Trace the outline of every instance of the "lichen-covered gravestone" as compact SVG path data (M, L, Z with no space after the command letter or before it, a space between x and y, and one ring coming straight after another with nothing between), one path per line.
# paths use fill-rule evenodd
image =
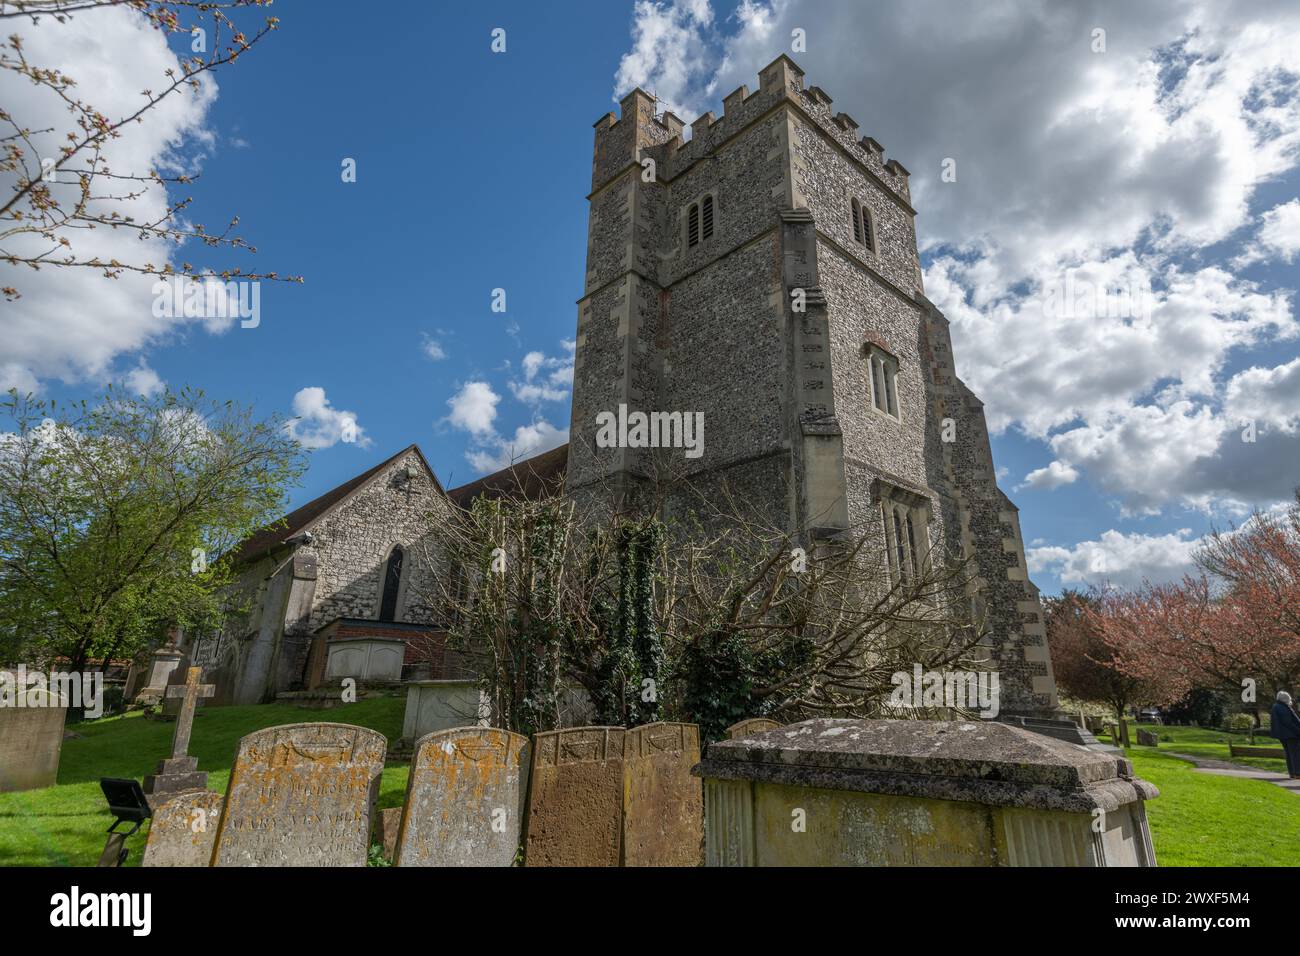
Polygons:
M213 859L214 866L365 866L374 804L387 748L384 735L366 728L332 723L307 723L268 728L249 735L240 740L217 835Z
M695 772L704 778L708 866L1155 866L1144 801L1159 795L1152 785L1134 777L1130 761L1000 722L836 719L817 718L736 740L711 744Z
M207 867L211 860L223 799L222 794L206 790L197 790L175 795L154 809L141 866L149 867Z
M1149 731L1142 729L1136 730L1137 743L1142 746L1157 747L1159 743L1159 735L1155 732Z
M693 724L664 722L640 726L626 731L624 747L624 788L622 862L624 866L698 866L702 864L703 842L703 803L701 781L690 773L700 756L698 727Z
M410 769L406 799L398 835L395 866L512 866L519 847L526 783L528 738L507 731L483 728L460 728L427 734L417 742Z
M524 858L528 866L618 866L620 862L624 777L623 770L625 730L619 727L581 727L541 733L534 736Z

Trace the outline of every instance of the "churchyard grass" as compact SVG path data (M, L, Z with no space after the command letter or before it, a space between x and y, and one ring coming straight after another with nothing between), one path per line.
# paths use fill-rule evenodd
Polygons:
M1240 757L1229 756L1229 742L1242 746L1251 744L1249 735L1241 733L1229 733L1219 730L1207 728L1150 724L1139 724L1139 728L1157 733L1160 741L1158 749L1187 755L1231 762L1263 770L1285 773L1285 763L1283 759ZM1280 747L1279 743L1268 735L1257 734L1253 745L1264 747ZM1134 748L1142 751L1149 748Z
M101 777L144 777L169 750L174 723L148 720L138 713L69 725L68 729L81 737L64 740L57 786L43 789L0 794L0 866L94 866L103 847L105 832L112 821L98 782ZM201 709L197 712L189 753L198 758L200 769L209 771L208 788L224 792L240 737L265 727L314 721L341 722L372 728L384 734L390 744L401 735L405 698L395 696L366 700L327 710L309 710L286 704ZM381 779L380 808L402 806L409 766L404 762L386 766ZM131 850L127 865L139 865L147 832L147 825L127 843Z
M1158 865L1162 866L1294 866L1300 835L1300 797L1266 782L1198 773L1191 763L1149 748L1135 746L1127 751L1138 776L1158 786L1161 796L1146 803Z

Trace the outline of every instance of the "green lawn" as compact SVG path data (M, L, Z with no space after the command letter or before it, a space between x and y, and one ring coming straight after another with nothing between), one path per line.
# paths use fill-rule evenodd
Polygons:
M1279 758L1230 757L1228 743L1234 743L1240 746L1251 744L1249 735L1195 727L1170 726L1151 724L1140 724L1135 727L1158 733L1160 742L1158 750L1233 762L1245 766L1281 773L1286 773L1285 761ZM1265 735L1256 735L1254 746L1269 747L1281 747L1277 741ZM1150 748L1134 747L1139 752L1150 752Z
M1162 795L1146 804L1158 865L1162 866L1295 866L1296 848L1300 843L1300 797L1266 782L1198 773L1191 764L1151 748L1135 747L1127 751L1138 776L1156 785Z
M0 865L57 865L94 866L102 849L107 828L113 823L98 783L101 777L144 777L169 752L174 723L145 719L138 713L68 726L83 738L64 740L57 786L16 793L0 793ZM200 709L194 721L190 754L198 758L200 769L209 771L209 787L223 793L240 737L267 726L315 721L341 722L372 728L384 734L390 743L400 736L405 700L401 697L384 697L326 710L309 710L286 704ZM385 768L381 782L380 807L402 806L409 765L397 762ZM138 865L148 825L127 843L131 850L127 865Z

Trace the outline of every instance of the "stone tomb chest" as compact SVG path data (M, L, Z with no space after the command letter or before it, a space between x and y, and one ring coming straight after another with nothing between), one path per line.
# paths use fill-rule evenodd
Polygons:
M712 866L860 865L877 866L1155 866L1144 801L1159 795L1153 785L1133 777L1130 761L999 722L826 719L822 717L711 745L694 772L705 779L706 863Z
M402 743L411 744L430 733L457 728L490 726L490 703L486 694L475 680L428 680L409 682L404 715Z

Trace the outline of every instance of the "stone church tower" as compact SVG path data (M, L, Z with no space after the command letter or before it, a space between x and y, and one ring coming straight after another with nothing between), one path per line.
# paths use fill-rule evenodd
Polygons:
M911 563L931 548L955 546L976 558L983 600L993 634L989 654L1000 673L1003 714L1048 716L1058 704L1037 588L1028 580L1017 509L997 486L981 401L955 375L948 321L924 296L907 171L845 113L833 111L828 93L804 84L802 69L784 55L762 71L755 91L743 86L724 98L722 117L707 113L693 123L690 142L682 140L683 122L671 113L656 114L654 97L637 88L595 124L585 291L579 302L573 405L566 485L569 494L634 484L649 473L648 451L597 446L597 414L627 410L704 413L703 455L677 460L697 489L726 486L788 530L814 536L852 529L879 535L891 562Z

